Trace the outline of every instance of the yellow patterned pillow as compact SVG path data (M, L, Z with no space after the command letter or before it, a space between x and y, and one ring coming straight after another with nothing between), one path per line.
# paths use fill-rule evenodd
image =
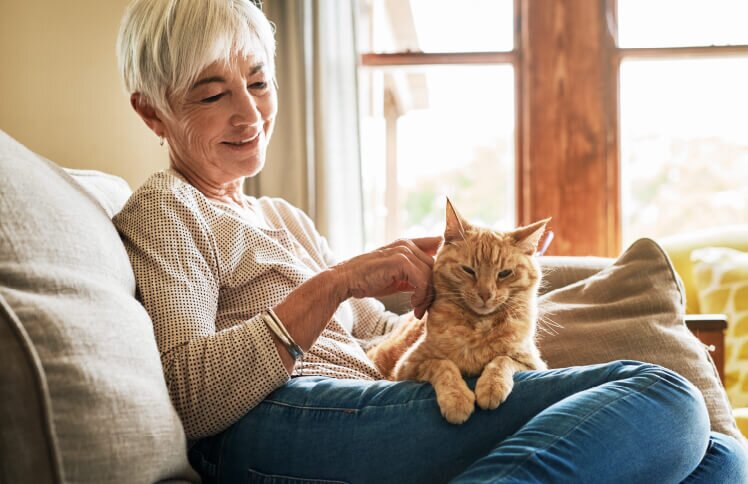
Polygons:
M718 247L710 247L694 250L691 254L694 280L698 294L700 311L704 313L714 313L727 314L728 326L726 333L725 364L725 386L732 408L748 407L748 253L728 248Z

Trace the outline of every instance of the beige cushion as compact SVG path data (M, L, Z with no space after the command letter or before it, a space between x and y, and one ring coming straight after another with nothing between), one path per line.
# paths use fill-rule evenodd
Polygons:
M712 429L742 439L734 420L723 388L720 383L713 363L706 348L686 327L684 321L684 299L682 286L666 254L653 240L643 239L636 242L610 266L587 278L570 285L549 292L540 297L542 317L552 321L561 327L547 327L552 334L540 332L540 349L549 366L553 368L606 362L621 359L635 360L657 364L673 370L688 379L701 390L708 407Z
M612 265L615 259L610 258L587 256L583 257L579 256L543 256L538 258L543 274L539 293L544 294L549 291L570 285L591 276Z
M14 428L12 436L3 427L0 452L3 457L0 482L36 482L56 473L47 468L20 467L23 463L5 459L10 445L23 445L26 432L38 436L48 413L48 441L38 446L40 452L51 446L54 450L51 460L36 456L39 462L53 462L58 455L64 482L153 482L163 479L194 480L196 476L187 463L185 435L168 395L150 320L134 296L135 282L126 252L106 213L60 168L46 162L0 131L0 294L8 309L0 322L9 328L2 332L3 344L18 350L2 353L2 367L27 367L26 374L33 373L33 360L41 370L35 391L41 400L18 408L23 403L11 398L0 398L0 415L18 415L21 422L29 422L29 427ZM22 372L18 372L18 387L32 383ZM11 324L21 325L25 339L12 332ZM32 473L18 480L22 472Z
M114 175L95 170L64 169L81 187L87 193L96 200L98 204L102 207L110 218L120 211L131 195L132 191L125 180Z

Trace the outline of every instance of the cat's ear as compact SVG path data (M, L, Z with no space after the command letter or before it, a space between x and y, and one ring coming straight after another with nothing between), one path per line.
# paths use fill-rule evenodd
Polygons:
M465 232L469 226L459 214L453 206L449 199L447 197L446 210L446 225L444 235L444 239L445 243L449 243L464 240L465 236Z
M517 246L523 252L528 255L533 255L537 250L538 245L547 224L552 218L547 218L531 224L517 229L512 233Z

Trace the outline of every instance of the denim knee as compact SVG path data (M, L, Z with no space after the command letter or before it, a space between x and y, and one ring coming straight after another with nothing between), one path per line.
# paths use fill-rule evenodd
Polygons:
M677 413L683 416L688 416L688 419L680 419L682 424L688 424L690 431L690 435L701 436L705 449L709 434L710 422L707 407L702 393L693 383L674 371L657 365L635 361L620 361L620 367L616 370L624 373L627 377L641 379L652 384L657 383L661 386L661 391L653 394L652 398L662 400L663 405L678 409Z
M740 483L744 483L748 482L748 457L746 448L734 438L720 433L712 432L710 446L707 453L715 459L715 463L719 470L721 482Z

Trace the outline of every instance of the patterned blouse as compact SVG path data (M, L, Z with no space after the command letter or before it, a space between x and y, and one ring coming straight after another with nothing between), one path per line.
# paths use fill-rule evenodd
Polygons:
M218 433L236 421L291 377L283 365L271 335L259 313L283 300L292 290L334 262L326 241L303 212L280 199L245 197L245 203L266 220L268 226L254 223L249 213L206 197L171 169L153 175L135 192L114 220L127 249L137 281L139 297L151 317L169 392L190 439ZM377 379L383 378L354 338L367 339L390 331L398 318L373 298L347 300L341 305L313 346L296 365L293 375L322 375L334 378Z

